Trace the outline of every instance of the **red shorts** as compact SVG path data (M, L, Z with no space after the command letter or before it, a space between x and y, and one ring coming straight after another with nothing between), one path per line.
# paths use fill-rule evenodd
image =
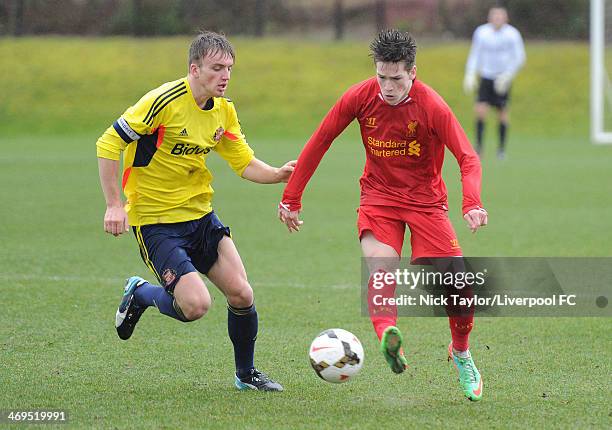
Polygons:
M358 232L360 241L365 231L371 231L377 240L394 248L400 257L404 240L405 228L407 224L410 230L410 240L412 252L411 260L427 257L440 257L463 256L455 232L445 210L434 210L430 212L422 212L404 208L380 206L360 206L358 210Z

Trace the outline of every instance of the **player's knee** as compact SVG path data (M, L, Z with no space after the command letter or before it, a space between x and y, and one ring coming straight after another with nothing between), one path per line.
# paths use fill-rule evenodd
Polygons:
M475 112L478 119L482 120L486 119L487 114L488 112L488 108L486 105L478 104L477 104L475 108Z
M199 319L203 317L207 313L208 307L201 305L192 305L183 310L183 314L188 321L194 321Z
M370 252L364 255L365 260L371 275L382 272L392 272L397 268L398 264L398 260L388 252L382 251L378 251Z
M245 308L251 306L254 300L254 296L252 288L246 279L241 282L239 288L234 289L227 297L227 301L232 307L239 308Z
M202 296L196 299L192 299L187 303L181 306L182 311L185 318L190 321L194 321L199 319L203 317L208 311L211 305L211 301L209 297Z

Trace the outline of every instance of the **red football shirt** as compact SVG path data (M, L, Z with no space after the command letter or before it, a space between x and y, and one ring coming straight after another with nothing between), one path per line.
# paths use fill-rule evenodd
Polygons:
M480 161L458 121L444 100L431 88L415 79L407 98L397 105L390 105L382 99L377 81L374 77L351 87L337 102L328 113L302 150L295 169L284 191L282 202L292 210L300 210L303 190L334 139L356 118L359 122L363 144L366 152L366 162L363 174L360 179L361 194L360 205L377 205L402 207L423 211L439 208L447 211L447 191L441 176L445 147L449 148L459 163L463 190L463 213L480 206L481 170Z

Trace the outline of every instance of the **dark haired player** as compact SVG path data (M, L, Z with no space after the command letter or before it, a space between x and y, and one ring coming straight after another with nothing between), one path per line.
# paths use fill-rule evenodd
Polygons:
M162 85L146 94L123 114L97 141L100 177L106 203L104 226L106 232L118 236L132 227L144 262L155 275L160 285L154 285L135 275L127 280L115 323L119 338L129 339L141 315L149 307L154 306L162 313L184 323L202 318L211 305L210 295L198 272L202 273L226 295L228 306L228 333L233 344L236 368L235 387L244 390L282 391L282 387L254 367L254 348L258 330L258 317L251 288L241 258L231 238L229 228L223 225L212 209L212 175L205 163L210 150L217 152L239 176L256 183L285 183L293 170L294 160L279 168L274 168L255 158L241 130L234 105L230 100L223 97L229 81L235 57L233 48L224 36L211 32L203 32L194 39L190 47L187 76ZM118 178L121 152L123 156L122 186L128 201L124 204L121 200Z
M460 165L463 188L463 214L473 232L487 223L487 214L480 201L481 169L479 160L460 125L448 106L436 92L416 78L416 44L410 34L394 30L380 32L370 47L376 69L376 76L352 86L335 104L302 150L295 169L285 189L279 208L279 219L287 225L290 232L299 230L302 193L324 154L338 135L354 120L358 120L366 156L365 169L360 180L361 196L358 212L358 233L363 255L368 263L370 273L369 294L372 290L373 273L389 270L387 261L398 261L401 254L406 224L411 231L412 260L431 258L434 264L463 255L447 213L447 193L441 174L445 148L449 148ZM448 352L458 368L462 390L469 399L478 400L482 397L482 381L469 352L468 338L473 325L473 309L466 313L449 316L452 341ZM377 307L369 300L370 317L381 343L381 350L394 373L404 372L407 362L403 352L401 331L396 327L397 311L395 307ZM385 286L387 296L394 296L395 283Z

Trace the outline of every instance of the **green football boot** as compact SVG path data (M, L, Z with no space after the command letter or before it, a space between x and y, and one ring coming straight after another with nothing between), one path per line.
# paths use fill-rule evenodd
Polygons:
M472 401L478 401L482 399L483 385L481 376L472 359L471 355L466 358L457 356L453 351L451 342L449 345L448 351L449 361L452 360L458 372L460 386L465 396Z
M389 365L394 373L399 374L405 371L407 367L407 361L404 354L402 346L403 342L402 334L398 328L394 326L390 326L385 329L382 337L380 349Z

